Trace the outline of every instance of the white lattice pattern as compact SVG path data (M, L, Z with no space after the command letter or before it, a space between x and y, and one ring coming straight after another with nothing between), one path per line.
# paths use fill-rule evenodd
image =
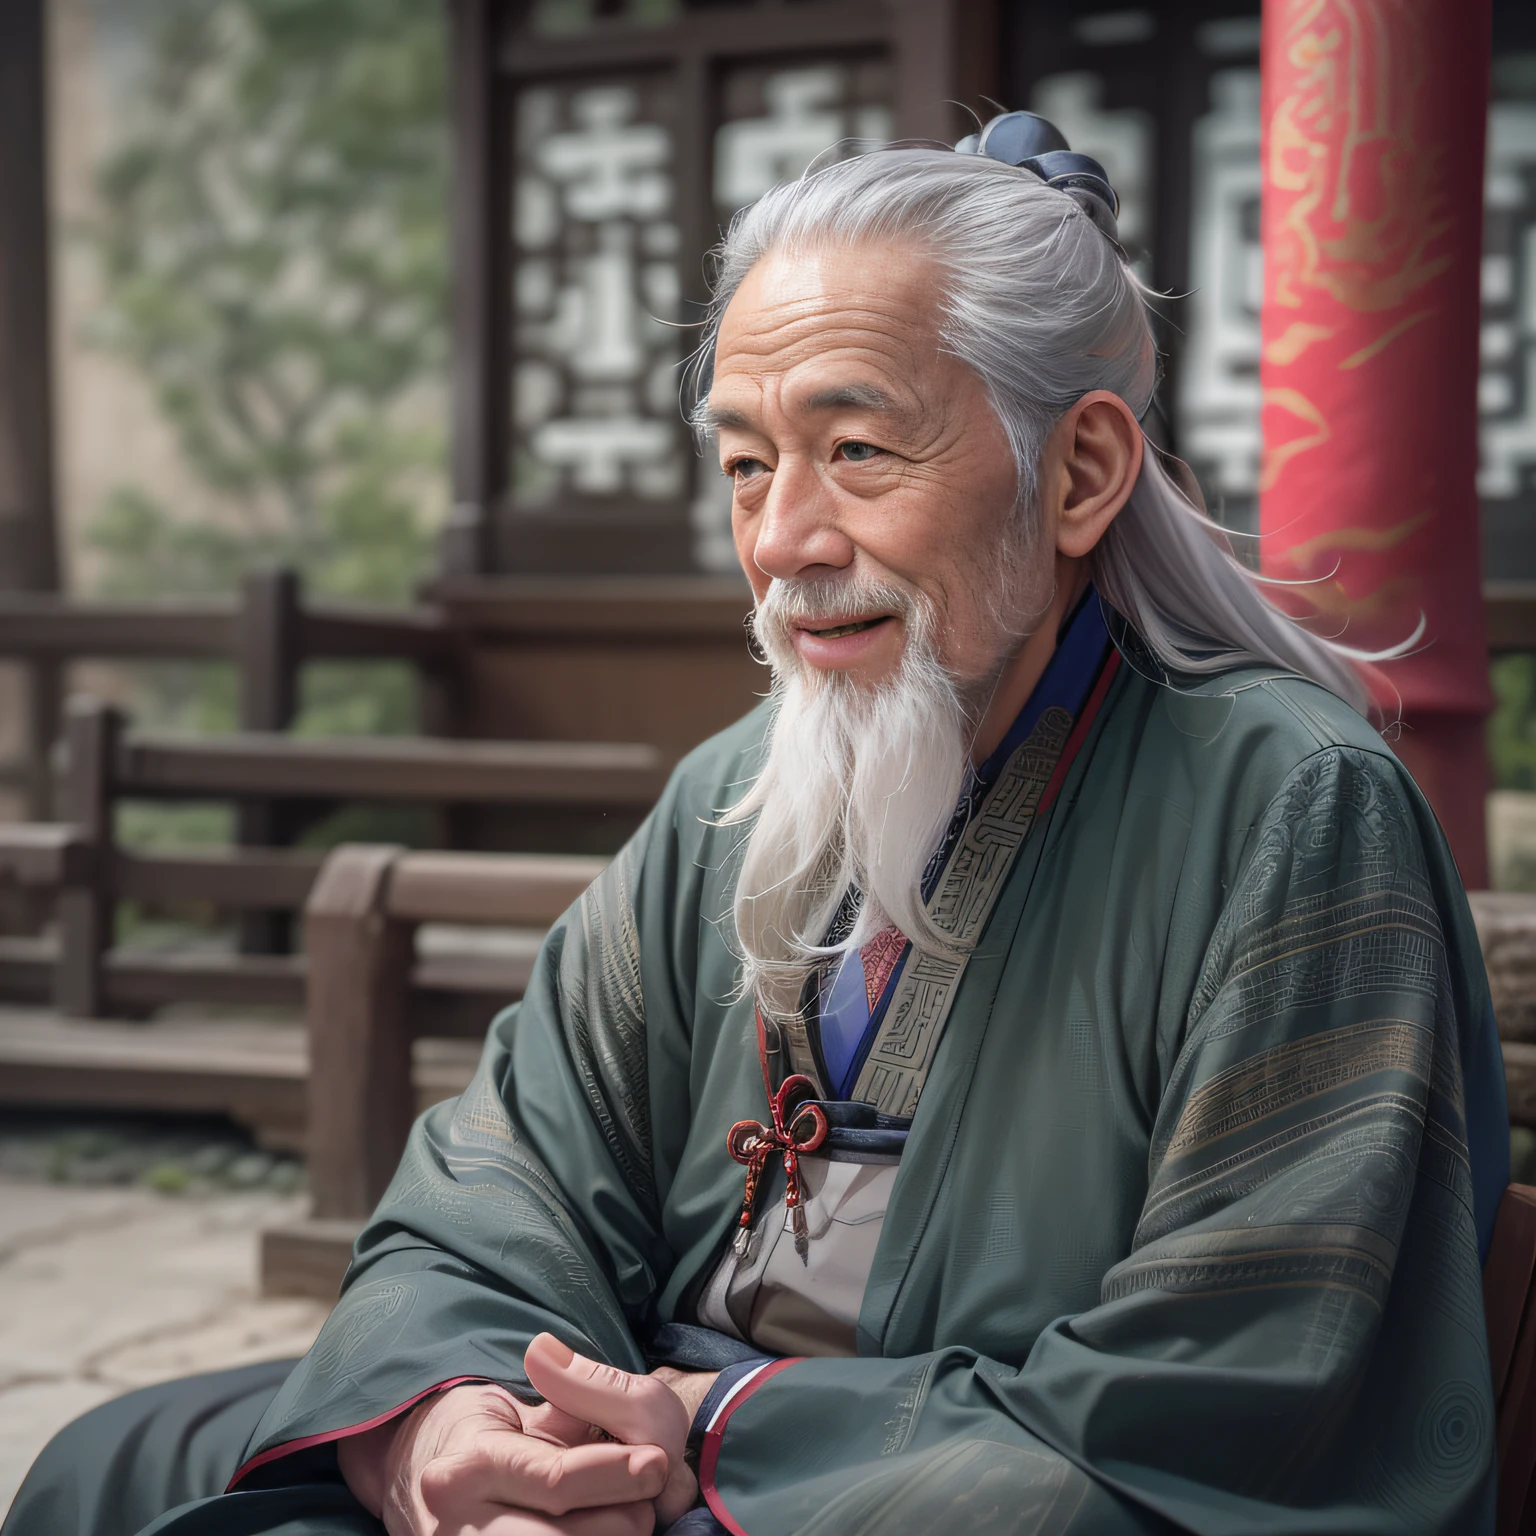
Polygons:
M1490 113L1485 194L1486 217L1481 292L1482 318L1479 405L1481 415L1479 493L1488 502L1536 499L1536 102L1495 102Z
M668 97L654 86L635 82L529 88L519 98L515 293L518 353L514 376L515 494L523 504L552 500L562 492L659 500L681 496L686 482L685 450L676 404L677 333L666 323L676 319L679 294L671 167L673 150Z
M1211 77L1211 110L1196 123L1193 135L1189 298L1186 305L1187 327L1176 405L1180 444L1212 499L1213 509L1235 525L1246 524L1257 492L1261 444L1259 375L1262 250L1259 237L1259 203L1261 190L1259 76L1255 69L1220 70Z

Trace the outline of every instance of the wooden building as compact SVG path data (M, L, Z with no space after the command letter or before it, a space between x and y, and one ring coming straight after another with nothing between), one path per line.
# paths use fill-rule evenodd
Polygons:
M1151 428L1195 466L1218 513L1237 528L1253 525L1259 454L1259 0L594 0L446 0L452 51L452 510L422 592L467 638L462 676L439 723L454 733L652 741L673 755L749 705L763 675L748 661L738 626L747 601L729 542L726 485L692 445L679 408L681 374L705 294L704 256L733 211L820 156L892 137L952 142L991 101L1038 108L1108 167L1123 199L1122 230L1146 279L1163 294L1166 375ZM1522 0L1497 0L1483 271L1482 498L1487 573L1502 580L1536 578L1536 18ZM47 264L40 169L43 0L23 0L0 19L0 222L0 587L45 588L57 580L48 468ZM41 689L33 735L51 738L55 725Z
M702 257L734 210L847 139L956 138L988 98L1041 110L1108 167L1123 200L1122 230L1149 282L1167 295L1161 428L1235 526L1252 521L1258 458L1259 236L1259 6L1251 0L1168 0L1144 5L1054 4L1030 0L801 0L797 3L498 4L496 0L454 0L455 138L455 512L442 549L445 582L521 573L642 574L731 571L724 496L711 467L695 458L678 412L678 373L704 293ZM1536 576L1536 309L1536 12L1503 2L1496 9L1484 275L1483 488L1490 565L1502 576Z

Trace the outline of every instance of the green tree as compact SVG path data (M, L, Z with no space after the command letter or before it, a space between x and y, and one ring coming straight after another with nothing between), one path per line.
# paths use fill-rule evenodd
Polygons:
M104 595L229 591L252 562L287 561L302 570L309 592L401 602L428 565L432 517L443 502L443 435L436 420L446 364L446 180L445 44L441 7L428 0L152 0L141 107L129 138L99 167L100 216L89 231L103 270L104 302L92 334L144 374L206 501L171 508L143 486L118 486L88 528ZM333 716L353 729L405 728L409 694L398 672L360 683L358 668L332 668L311 679L305 703L311 729ZM231 689L211 678L194 690L202 725L226 720Z
M1488 723L1488 743L1494 782L1497 788L1536 791L1536 655L1518 654L1496 658L1491 669L1495 706Z

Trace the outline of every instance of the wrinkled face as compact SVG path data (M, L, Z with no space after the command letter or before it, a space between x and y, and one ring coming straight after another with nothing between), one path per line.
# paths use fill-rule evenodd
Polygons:
M938 657L960 683L990 679L1017 642L994 617L999 560L1017 491L1011 449L976 374L940 349L935 298L940 277L930 259L906 249L863 246L785 257L771 252L753 268L727 307L719 334L708 411L717 432L721 466L733 480L733 529L737 552L760 605L773 582L806 583L817 611L795 615L791 639L802 666L873 686L895 675L906 643L906 622L895 605L861 598L858 589L882 586L928 597L935 620Z

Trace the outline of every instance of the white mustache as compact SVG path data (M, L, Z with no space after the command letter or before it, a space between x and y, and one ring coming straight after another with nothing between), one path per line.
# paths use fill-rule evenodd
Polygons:
M752 628L776 671L794 673L802 667L793 645L793 631L814 622L825 628L844 621L838 615L861 617L888 613L902 620L910 632L926 625L925 609L913 593L892 582L860 578L848 579L814 577L790 580L774 577L762 602L756 606Z

